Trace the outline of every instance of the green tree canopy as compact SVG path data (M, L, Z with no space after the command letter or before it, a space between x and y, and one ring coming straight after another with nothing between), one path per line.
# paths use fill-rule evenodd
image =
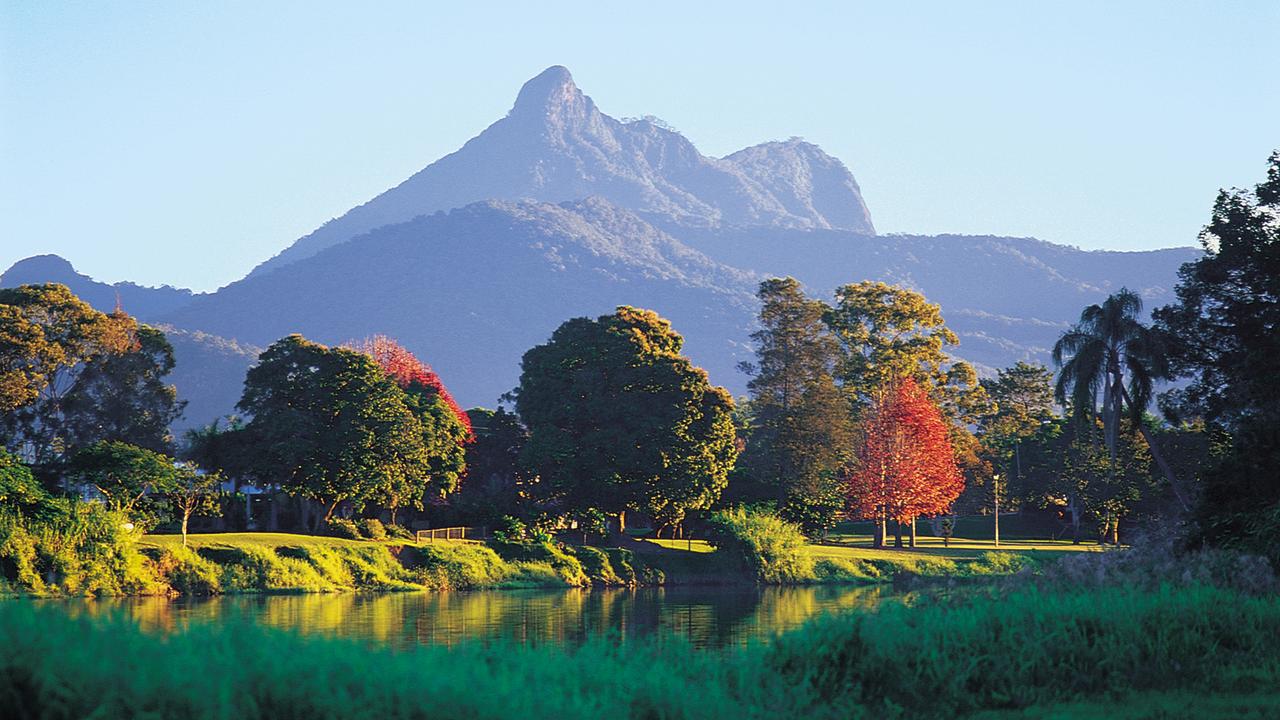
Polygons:
M750 502L774 501L784 519L800 525L811 536L831 527L844 504L842 477L852 455L854 432L851 410L833 375L839 356L838 344L824 323L825 303L807 298L795 278L765 280L756 292L761 304L759 319L761 328L751 336L756 346L756 361L739 367L750 376L750 431L739 469L734 476L734 500Z
M42 486L35 479L29 467L22 463L18 457L0 449L0 508L22 508L35 505L46 499L48 495Z
M467 411L475 434L475 441L466 447L466 475L457 493L451 497L450 504L469 522L494 525L505 516L530 518L535 508L531 507L533 499L529 494L532 478L521 463L521 452L528 439L528 432L514 414L503 409L474 408Z
M983 445L1003 466L1011 468L1015 476L1022 475L1020 445L1034 435L1042 425L1055 417L1053 373L1044 366L1020 361L1010 368L998 370L996 377L983 379L981 383L994 405L994 411L982 418L979 429Z
M1105 443L1114 462L1118 450L1121 428L1126 427L1142 434L1153 456L1184 508L1189 508L1187 493L1160 451L1146 422L1145 413L1153 397L1155 381L1169 376L1165 346L1161 337L1139 321L1143 301L1136 293L1123 288L1102 303L1089 306L1082 311L1079 323L1061 336L1053 348L1053 360L1060 367L1054 394L1058 402L1070 408L1077 421L1087 425L1100 416Z
M836 304L826 313L826 320L842 350L838 373L842 386L859 407L865 407L879 389L902 377L910 377L927 389L934 400L953 421L970 425L989 409L989 402L972 366L949 356L947 348L959 345L959 338L946 326L939 305L931 303L921 293L880 282L867 281L842 286L836 290Z
M1091 519L1101 539L1112 542L1118 542L1119 521L1135 509L1139 502L1152 496L1156 488L1151 469L1151 458L1144 443L1138 442L1133 431L1119 433L1114 453L1101 441L1104 431L1100 420L1095 418L1083 423L1056 420L1044 425L1025 442L1024 475L1013 482L1011 488L1029 507L1060 507L1072 513L1073 537L1078 542L1081 519Z
M122 352L100 354L89 359L84 365L73 388L62 400L68 441L72 446L84 446L100 440L117 440L160 452L170 452L173 440L169 428L171 423L181 416L186 402L177 400L177 389L163 380L174 367L173 349L162 331L138 322L123 313L113 313L111 317L128 334L128 347Z
M99 441L76 452L69 462L69 475L79 482L92 486L102 495L108 508L131 515L142 499L149 493L163 493L169 490L177 475L173 459L156 452L118 441Z
M1229 542L1244 539L1263 507L1280 507L1280 434L1280 392L1275 391L1280 372L1280 151L1270 155L1266 179L1252 190L1220 191L1209 223L1200 236L1205 255L1181 268L1176 302L1153 313L1169 344L1173 369L1178 375L1193 379L1184 393L1163 405L1175 415L1204 417L1212 433L1226 435L1220 462L1206 472L1203 497L1198 512L1205 539ZM1274 534L1256 537L1276 558Z
M315 500L326 508L326 521L340 502L350 501L359 506L370 500L411 499L427 491L430 474L422 424L405 394L368 355L343 348L328 348L293 334L272 344L248 373L239 409L252 417L246 428L251 461L257 476L274 479L288 492Z
M75 389L84 364L98 357L126 352L131 344L129 329L118 317L111 317L94 309L61 284L43 284L0 289L0 400L6 445L38 464L55 460L69 449L64 400Z
M546 343L525 352L515 408L531 434L523 458L540 479L536 486L544 499L569 515L595 509L623 516L628 509L650 513L659 523L679 523L688 509L709 507L722 491L737 456L731 398L725 389L710 385L706 373L681 354L683 338L654 312L624 306L598 319L578 318L563 323Z
M877 390L903 377L910 377L923 387L950 423L950 441L958 464L966 476L966 486L981 487L991 468L980 458L980 445L971 431L991 409L991 403L972 366L949 355L948 348L958 345L960 339L946 326L939 306L929 302L921 293L880 282L846 284L836 290L836 302L826 315L826 321L841 347L841 361L837 369L837 378L859 415L871 404Z

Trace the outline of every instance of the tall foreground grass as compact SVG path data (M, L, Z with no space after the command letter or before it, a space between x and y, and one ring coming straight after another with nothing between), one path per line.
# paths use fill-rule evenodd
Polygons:
M301 637L244 624L197 624L170 636L148 635L126 620L94 618L68 611L70 604L0 603L0 707L13 717L353 718L510 717L601 718L769 718L956 717L985 709L1024 708L1089 699L1123 703L1124 695L1195 697L1230 692L1266 713L1280 709L1274 690L1280 680L1280 601L1274 596L1251 597L1233 591L1196 586L1142 591L1108 588L1052 595L1028 586L1003 597L980 597L958 603L887 607L877 613L824 617L769 644L717 652L699 651L675 642L627 644L598 640L575 647L470 646L449 650L435 646L399 654L332 639Z

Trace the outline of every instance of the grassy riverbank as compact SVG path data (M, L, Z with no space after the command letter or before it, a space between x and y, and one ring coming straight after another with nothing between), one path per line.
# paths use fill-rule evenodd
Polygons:
M1028 586L998 598L980 595L961 601L910 606L890 602L877 612L825 616L768 644L710 653L673 642L620 644L598 639L576 647L471 644L450 650L433 646L396 654L334 639L302 637L238 622L194 623L163 639L125 620L75 613L75 605L0 604L0 702L16 717L337 718L341 717L420 718L434 716L440 708L465 717L656 718L1073 717L1274 717L1280 710L1280 645L1280 601L1273 595L1254 597L1232 590L1195 586L1047 592Z
M752 582L754 578L728 563L703 541L646 540L629 543L627 548L497 544L492 547L476 542L440 541L419 544L399 541L375 542L279 533L228 533L190 536L189 548L183 549L179 537L159 535L143 538L142 549L181 592L204 594L219 592L506 588ZM804 551L813 559L812 572L794 582L879 583L905 573L928 578L995 576L1011 574L1074 550L1068 545L1030 546L995 553L989 543L976 542L949 548L922 547L911 551L852 546L809 545Z
M179 536L154 535L143 537L139 548L162 578L183 595L247 592L316 592L382 590L449 590L453 589L612 586L661 583L664 577L624 549L498 543L491 546L475 542L443 541L416 543L404 541L360 541L338 538L280 533L225 533L191 535L185 549Z
M42 563L39 552L31 553L28 571L0 583L0 594L67 595L100 594L203 595L233 593L449 590L458 589L750 583L757 578L701 541L644 540L627 542L625 548L441 541L420 543L399 540L373 541L281 533L192 534L186 548L178 535L149 535L122 542L116 552L123 575L117 581L88 584L66 570L67 562ZM947 549L925 545L913 550L873 549L860 540L842 545L811 545L803 547L799 571L778 582L785 584L828 583L882 583L906 575L931 579L1006 575L1037 566L1048 559L1086 547L1054 544L1011 547L996 553L990 543L960 542Z

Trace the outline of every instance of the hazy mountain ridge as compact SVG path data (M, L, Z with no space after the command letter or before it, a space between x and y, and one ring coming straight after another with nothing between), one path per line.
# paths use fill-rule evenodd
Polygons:
M399 185L323 225L253 271L256 275L310 255L378 227L488 199L528 199L557 203L596 195L634 211L662 226L839 228L875 232L855 180L844 165L815 146L795 141L762 144L722 159L704 156L683 136L646 119L622 122L602 113L574 83L567 69L556 65L524 84L510 113L451 154L435 161Z
M110 312L118 306L139 320L162 329L174 350L175 366L167 381L177 387L179 398L188 402L183 416L174 425L175 432L206 423L231 412L239 399L245 373L256 360L261 348L241 344L235 341L201 332L184 330L161 321L162 317L202 296L189 290L169 287L147 287L125 282L109 284L98 281L76 271L69 261L55 255L40 255L20 261L0 275L0 287L13 287L24 284L57 283L66 285L79 297L99 311Z
M104 312L111 312L118 304L125 310L136 317L151 318L176 309L188 303L196 295L191 290L175 288L167 285L158 287L141 286L131 282L106 283L98 281L76 271L70 262L57 255L47 254L26 258L17 262L0 275L0 287L13 287L24 284L61 283L73 289L77 295L94 307Z
M757 281L766 276L794 275L817 297L828 298L837 285L875 279L919 289L937 304L963 342L955 354L988 371L1023 360L1047 361L1051 345L1085 306L1124 286L1137 290L1152 307L1171 301L1178 266L1200 255L1193 247L1139 252L1086 251L1030 238L950 235L875 235L855 179L840 162L800 139L764 143L718 159L702 156L688 140L655 120L618 121L601 113L562 67L553 67L526 83L510 113L463 146L397 186L325 225L244 278L213 293L95 282L55 255L21 260L0 278L0 285L62 281L101 310L120 304L145 322L166 324L179 360L172 380L190 404L185 423L204 422L231 411L258 348L294 331L330 344L386 332L433 365L463 405L491 405L517 382L520 356L569 317L599 315L625 303L660 311L687 338L687 351L718 383L741 395L747 382L735 364L750 357Z
M487 201L385 227L262 275L252 276L199 299L166 317L172 324L263 345L293 331L333 344L377 333L392 335L432 365L464 404L489 404L516 384L520 356L570 317L600 315L624 303L658 310L688 337L688 350L717 378L730 378L738 361L744 359L754 308L755 275L716 263L628 212L597 198L557 205L527 201Z

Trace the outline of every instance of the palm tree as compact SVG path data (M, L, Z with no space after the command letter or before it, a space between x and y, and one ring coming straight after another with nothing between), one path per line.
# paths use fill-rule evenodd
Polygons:
M1153 457L1184 509L1189 509L1189 504L1173 471L1154 442L1142 416L1152 400L1154 380L1169 378L1169 373L1164 346L1157 334L1137 319L1142 310L1142 299L1135 293L1124 287L1099 305L1091 305L1082 311L1079 323L1062 335L1053 348L1053 360L1060 369L1054 392L1057 403L1066 405L1069 396L1073 413L1078 420L1088 420L1100 413L1110 457L1115 460L1121 421L1126 415L1148 444ZM1097 402L1099 393L1102 397L1100 410Z

